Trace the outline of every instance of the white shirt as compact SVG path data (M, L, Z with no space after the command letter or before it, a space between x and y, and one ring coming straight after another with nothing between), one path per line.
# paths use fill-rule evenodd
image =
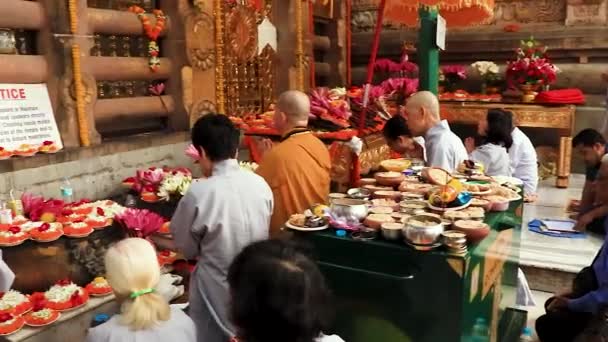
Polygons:
M427 131L425 138L426 142L425 144L427 156L427 165L431 167L439 167L451 172L455 171L460 163L468 159L468 154L461 139L451 131L447 121L443 120Z
M171 316L169 320L165 322L161 322L156 326L147 330L133 331L127 326L120 324L120 315L115 315L107 322L89 330L86 338L86 342L135 342L139 341L154 342L178 341L183 342L196 342L196 330L193 322L182 310L175 308L171 308Z
M422 137L413 137L414 142L421 146L423 154L423 161L426 162L427 160L427 156L425 143L425 139Z
M481 163L484 167L485 174L489 176L511 176L510 163L510 159L505 147L504 146L488 143L478 147L470 154L469 158L474 161Z
M512 176L521 180L524 184L524 193L531 195L536 193L538 182L538 167L536 151L530 140L517 126L512 133L513 144L508 152L511 162L511 170Z

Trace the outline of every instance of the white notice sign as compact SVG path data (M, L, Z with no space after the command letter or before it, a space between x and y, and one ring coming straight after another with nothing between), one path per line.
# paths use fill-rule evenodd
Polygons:
M7 151L15 151L26 148L37 148L44 145L53 145L53 150L62 148L61 138L59 134L47 89L46 84L0 84L0 147Z
M445 50L445 41L447 28L447 24L444 18L439 15L438 13L437 18L436 39L436 46L441 50Z

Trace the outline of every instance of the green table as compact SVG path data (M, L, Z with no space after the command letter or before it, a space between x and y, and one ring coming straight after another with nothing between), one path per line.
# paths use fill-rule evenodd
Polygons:
M500 306L503 284L516 285L523 202L512 202L509 212L489 213L485 220L492 228L490 235L477 246L469 246L469 252L464 256L454 256L441 249L427 252L415 251L402 242L391 242L380 239L372 241L358 241L348 237L337 237L332 230L300 236L312 244L319 265L335 295L337 312L333 331L349 342L385 341L390 342L434 342L467 341L477 318L484 318L488 323L492 341L498 341L498 325L502 310Z

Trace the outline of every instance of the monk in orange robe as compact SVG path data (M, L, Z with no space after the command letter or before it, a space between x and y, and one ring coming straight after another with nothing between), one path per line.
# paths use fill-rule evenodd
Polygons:
M264 153L257 173L265 179L272 189L275 204L270 226L270 237L276 237L280 235L280 230L292 214L302 213L314 204L327 202L330 188L330 177L331 163L328 148L307 129L310 109L310 102L307 95L298 91L287 91L280 96L275 109L274 121L275 127L281 135L281 142Z

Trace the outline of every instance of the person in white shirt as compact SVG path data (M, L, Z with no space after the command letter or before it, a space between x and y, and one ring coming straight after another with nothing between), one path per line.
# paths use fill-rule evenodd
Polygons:
M231 341L236 342L345 342L336 335L327 336L322 333L330 322L329 318L331 309L328 304L332 296L324 278L317 266L294 241L282 239L276 239L253 243L245 248L234 260L228 271L228 280L231 297L230 314L238 334Z
M465 145L469 154L469 159L482 164L486 175L491 176L511 176L510 163L510 159L507 151L512 145L512 139L511 135L512 125L512 116L504 111L499 109L490 109L484 118L478 122L478 134L483 138L483 142L480 146L476 147L474 138L470 137L465 140Z
M508 151L511 162L511 172L512 176L521 180L524 186L524 194L528 200L532 200L536 197L538 182L538 160L536 151L530 139L518 128L514 127L511 134L513 143L511 147Z
M440 167L450 172L455 171L460 163L468 159L468 154L461 139L452 132L446 120L441 120L440 115L439 101L433 93L426 91L422 91L416 93L409 98L405 107L405 115L407 115L407 125L413 136L424 136L427 159L427 165L433 167Z

